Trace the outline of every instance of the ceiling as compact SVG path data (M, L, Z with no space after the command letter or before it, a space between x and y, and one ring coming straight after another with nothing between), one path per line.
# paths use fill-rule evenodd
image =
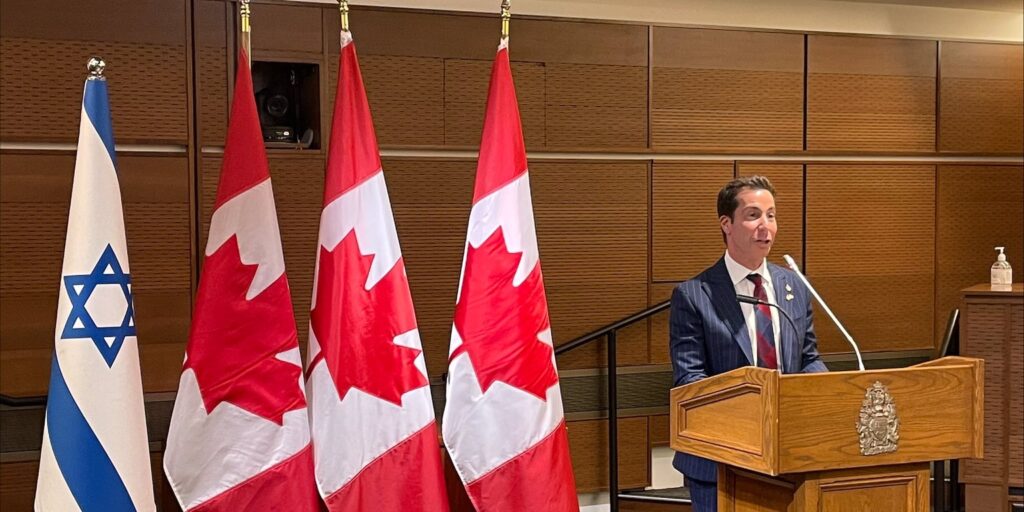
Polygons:
M1024 0L842 0L852 2L923 6L934 7L967 9L1010 12L1019 13L1024 12Z

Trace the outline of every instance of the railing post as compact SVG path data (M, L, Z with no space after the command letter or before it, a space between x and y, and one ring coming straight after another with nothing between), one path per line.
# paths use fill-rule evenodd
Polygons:
M945 465L944 461L935 461L931 463L932 485L931 489L932 497L932 503L931 507L933 512L948 512L945 503Z
M959 512L962 510L960 504L962 498L959 477L959 459L951 459L949 463L950 486L949 503L951 503L951 512Z
M610 507L611 512L618 512L618 455L617 424L617 378L616 337L617 331L613 329L608 333L607 356L607 392L609 431L609 460L608 458Z

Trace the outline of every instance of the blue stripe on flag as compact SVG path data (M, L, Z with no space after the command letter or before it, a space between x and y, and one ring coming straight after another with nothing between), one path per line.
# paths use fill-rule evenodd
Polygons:
M58 466L73 496L83 512L102 511L136 511L135 506L122 479L105 450L75 401L64 379L55 353L52 362L49 396L47 404L47 426L51 446Z
M116 170L117 164L109 105L107 84L105 80L87 80L83 100L84 111L106 147Z

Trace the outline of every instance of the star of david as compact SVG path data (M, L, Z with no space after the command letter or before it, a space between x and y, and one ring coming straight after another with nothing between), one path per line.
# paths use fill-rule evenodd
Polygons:
M72 308L61 334L61 340L88 338L92 340L109 367L112 366L126 337L136 335L131 287L131 275L124 272L110 244L106 248L89 274L64 276L64 283ZM98 326L85 306L98 285L118 285L123 293L128 307L119 326Z

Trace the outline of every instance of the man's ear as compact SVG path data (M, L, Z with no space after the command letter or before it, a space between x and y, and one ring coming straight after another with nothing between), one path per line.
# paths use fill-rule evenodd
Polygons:
M721 228L724 234L728 235L731 233L732 225L732 220L729 216L723 215L719 218Z

